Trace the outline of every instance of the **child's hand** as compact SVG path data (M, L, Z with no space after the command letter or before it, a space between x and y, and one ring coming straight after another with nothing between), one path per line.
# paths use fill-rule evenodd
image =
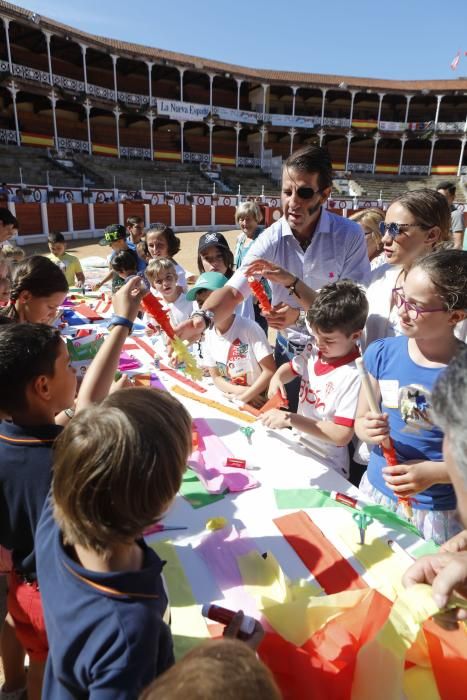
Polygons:
M467 551L467 529L466 529L456 535L448 540L441 546L439 551L442 552L455 553L463 551Z
M134 382L127 374L122 374L118 380L114 380L109 390L109 395L119 390L124 388L128 388L134 386Z
M113 310L116 315L121 316L133 322L135 319L139 310L142 297L147 293L142 284L140 276L133 277L121 287L112 297Z
M264 398L260 395L255 397L248 397L248 392L244 392L244 394L240 394L236 396L237 399L244 402L255 408L259 409L263 406L265 402ZM246 398L243 397L246 396Z
M275 305L269 313L263 312L262 314L267 320L269 326L277 330L281 330L295 324L299 315L299 309L295 307L292 307L282 302Z
M382 471L383 477L388 487L398 496L410 496L425 490L436 482L431 474L430 467L428 462L422 462L413 460L401 465L391 466L384 467Z
M271 409L262 415L260 418L261 421L265 427L276 429L277 428L286 428L290 427L290 416L289 412L278 410L280 409Z
M268 399L272 398L279 392L283 399L287 401L287 396L285 387L283 383L276 373L273 376L270 382L268 390Z
M225 628L223 636L229 638L238 638L254 650L257 649L264 636L264 630L260 622L256 621L255 627L253 633L247 638L243 635L240 634L240 628L244 615L243 611L239 610L235 615L230 622Z
M96 283L91 286L92 291L98 291L100 289L101 285L101 283Z
M368 437L366 441L375 444L380 444L389 436L388 415L375 413L368 411L363 417L362 426Z

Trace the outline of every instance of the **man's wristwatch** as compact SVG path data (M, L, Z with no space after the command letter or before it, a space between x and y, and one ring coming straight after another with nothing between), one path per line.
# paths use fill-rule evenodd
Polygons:
M116 326L123 326L129 329L129 335L131 334L133 327L133 323L128 319L124 317L116 315L113 315L110 319L108 325L109 330Z
M212 311L199 309L201 310L196 310L191 313L190 318L197 316L201 317L205 321L206 330L212 328L214 320L214 314Z
M306 327L306 312L302 309L300 309L298 317L295 324L298 328L303 329Z

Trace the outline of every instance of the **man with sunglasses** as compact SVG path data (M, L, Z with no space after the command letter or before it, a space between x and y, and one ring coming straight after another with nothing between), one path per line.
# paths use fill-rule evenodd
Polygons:
M251 294L247 279L251 263L263 261L291 272L292 280L285 288L278 280L271 283L273 311L266 315L269 326L278 330L275 352L277 367L289 361L304 349L308 336L305 324L305 312L301 306L308 307L300 298L300 280L313 290L318 290L326 284L345 277L366 284L371 273L364 236L361 228L357 223L331 213L323 206L331 193L332 185L332 162L327 149L308 145L292 154L284 165L282 183L282 202L283 216L259 236L250 247L241 267L223 288L213 293L199 311L195 312L192 319L179 326L176 332L184 338L193 338L212 323L213 319L221 321L233 312L236 306ZM290 409L295 410L298 400L299 382L291 382L287 387Z

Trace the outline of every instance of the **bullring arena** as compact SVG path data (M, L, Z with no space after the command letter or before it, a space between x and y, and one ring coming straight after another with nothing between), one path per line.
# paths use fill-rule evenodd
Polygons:
M51 611L42 631L66 658L58 682L49 657L44 698L215 700L219 697L262 700L463 700L467 681L467 562L462 558L448 604L435 606L428 573L415 590L401 581L420 556L439 556L439 545L456 540L449 556L464 555L467 544L464 482L449 469L425 488L376 503L357 488L370 455L361 464L355 456L367 440L355 434L357 398L351 416L337 414L336 425L352 429L347 441L291 425L268 422L261 413L269 384L253 399L223 388L213 367L202 364L202 342L209 332L228 335L215 324L220 309L195 297L197 274L217 274L202 266L200 238L211 233L220 248L235 250L236 266L224 264L228 284L199 289L215 294L234 288L241 265L237 208L249 204L265 230L289 234L301 262L285 272L287 255L243 275L251 283L253 274L276 289L265 301L273 306L264 342L275 345L272 379L280 343L295 376L295 359L311 347L309 317L319 287L337 282L342 268L325 258L326 274L313 276L314 257L305 257L317 238L303 241L290 223L314 215L313 207L294 214L293 207L324 192L319 220L346 233L360 236L365 255L352 267L360 294L371 288L366 246L353 216L377 209L380 263L389 269L396 242L412 228L436 231L436 243L417 252L461 256L464 264L448 302L426 270L424 289L437 288L439 300L410 300L404 286L412 268L402 258L392 265L390 284L368 296L370 306L389 293L391 301L384 333L394 341L404 335L395 317L408 315L407 327L434 314L458 313L446 327L446 344L467 338L467 309L460 306L467 245L467 79L395 80L247 67L91 34L16 5L0 0L0 208L7 208L16 222L9 243L22 248L26 256L47 255L52 234L63 233L67 251L81 260L87 282L74 283L60 304L58 325L82 380L99 348L125 327L129 330L112 375L126 373L128 386L157 388L179 400L193 419L191 456L172 505L143 529L151 556L162 562L170 605L175 664L153 695L139 695L155 677L154 669L142 680L126 658L121 662L126 680L102 694L90 692L95 678L64 691L93 635L70 647L65 628L62 650ZM130 216L148 233L155 224L173 230L181 243L176 262L187 274L192 314L172 322L179 337L194 340L203 372L191 376L185 364L153 351L150 314L125 318L112 307L110 285L97 286L108 270L112 224L126 228ZM237 675L235 642L228 663L220 649L214 661L202 643L223 637L225 619L202 617L202 607L212 602L255 619L257 657L247 658ZM357 378L368 401L365 416L399 408L409 427L410 400L433 431L442 445L442 433L431 420L431 393L413 381L404 395L388 379L374 400L364 365ZM36 671L34 654L18 647L7 637L0 661L0 700L40 699L30 680ZM393 200L406 193L446 191L447 183L456 192L444 219L457 215L457 228L442 232L442 216L432 221L394 218ZM453 529L427 536L412 512L432 485L452 489L449 511L457 520ZM321 171L293 166L293 153L305 148L325 147L330 157L328 186L311 178ZM38 579L17 569L0 545L0 627L13 575L31 587ZM201 660L233 685L243 674L252 687L218 693L196 675ZM301 384L299 401L315 405L327 400L339 384L321 379L318 390ZM268 410L290 417L284 386L278 381ZM350 470L336 470L322 444L347 451ZM413 456L387 458L393 426L380 451L388 468L415 463ZM341 367L339 355L328 361L319 347L315 378ZM88 333L96 345L81 367L73 353ZM350 364L366 351L360 325L352 349L341 354ZM89 585L84 562L75 554L69 562L81 584ZM206 327L201 341L184 333L196 315ZM99 582L90 586L112 600L127 594ZM236 337L223 367L235 362L244 344ZM0 304L12 309L9 320L37 322L18 315L13 296ZM430 369L451 366L442 341L442 359L427 359ZM19 664L19 687L2 669ZM0 398L0 437L12 414L3 409ZM450 463L439 448L438 458L422 456L427 463ZM98 667L113 643L107 639L95 662ZM279 306L286 309L282 326L273 320ZM62 411L73 425L76 403ZM0 508L5 504L0 464ZM231 296L218 297L230 311ZM415 253L409 263L418 270Z

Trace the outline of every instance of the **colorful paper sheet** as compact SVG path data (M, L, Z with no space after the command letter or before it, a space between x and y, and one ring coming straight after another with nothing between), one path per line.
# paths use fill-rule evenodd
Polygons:
M194 509L210 505L224 498L224 494L213 494L209 493L200 481L198 477L191 469L187 469L183 477L180 493L190 504Z
M352 690L352 700L374 700L375 687L378 687L378 700L399 700L404 677L404 661L406 654L417 638L423 622L437 613L439 609L432 597L431 587L425 584L417 584L404 590L394 603L387 622L375 638L367 643L358 654ZM459 602L452 598L449 605L452 606ZM465 697L465 685L463 691ZM425 697L419 694L420 698Z
M193 593L177 554L177 547L166 541L160 541L150 544L161 559L166 562L163 572L170 594L171 620L171 630L174 642L175 658L179 659L192 648L198 645L205 639L210 637L209 631L201 613L201 606L196 603Z
M198 438L198 449L194 450L188 462L190 466L196 473L209 493L222 493L227 490L231 492L239 492L251 489L259 486L259 482L245 469L226 467L225 462L232 454L218 437L213 432L208 423L203 419L196 419L194 422Z
M324 507L329 507L345 509L352 513L356 511L352 508L331 498L329 491L316 488L311 488L307 489L275 489L274 492L276 500L276 504L279 509L313 508ZM415 526L400 517L385 507L375 504L368 504L363 507L363 511L389 528L397 530L405 529L420 537L421 534Z
M300 511L293 514L283 516L273 520L287 541L320 584L328 594L336 593L346 590L364 589L368 586L353 568L327 539L306 513Z
M467 685L467 628L464 622L456 631L442 629L433 619L424 623L424 634L432 667L438 690L442 700L465 700Z
M137 369L141 367L141 362L124 351L120 356L118 368L120 372L126 372L132 370Z
M181 395L187 398L209 406L227 414L238 419L240 419L246 422L255 422L256 418L239 410L226 406L217 401L200 396L186 390L182 387L177 386L173 386L172 391Z

